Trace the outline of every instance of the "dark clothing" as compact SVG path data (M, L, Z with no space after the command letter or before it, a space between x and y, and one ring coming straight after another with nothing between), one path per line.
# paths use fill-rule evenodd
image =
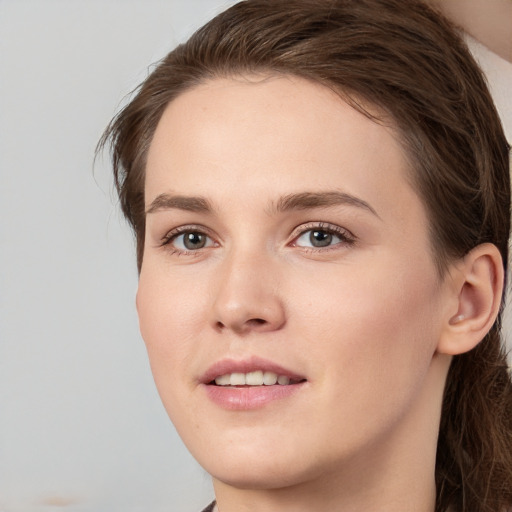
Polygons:
M212 502L212 503L205 508L202 512L213 512L215 505L215 501Z

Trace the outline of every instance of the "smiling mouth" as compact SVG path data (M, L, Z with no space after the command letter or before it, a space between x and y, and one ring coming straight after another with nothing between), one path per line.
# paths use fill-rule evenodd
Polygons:
M291 377L284 375L280 375L271 371L256 370L251 372L243 373L236 372L224 374L217 377L208 384L224 387L242 387L265 386L272 386L276 385L283 386L297 384L305 381L307 379L292 379Z
M217 362L204 374L201 380L207 397L216 405L225 410L232 411L239 411L262 410L274 403L279 404L295 395L302 389L306 389L307 379L302 375L298 374L268 360L254 356L241 360L225 359Z

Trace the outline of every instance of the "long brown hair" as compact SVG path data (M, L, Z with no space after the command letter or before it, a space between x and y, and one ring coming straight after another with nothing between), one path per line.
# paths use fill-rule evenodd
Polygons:
M491 242L499 248L506 268L510 217L509 148L484 78L457 32L448 21L417 0L246 0L221 13L163 59L141 86L133 100L112 121L99 144L111 146L115 180L123 212L135 230L139 270L142 263L145 230L144 197L145 160L155 129L166 105L184 91L211 78L251 73L290 74L318 82L332 89L355 108L369 116L364 104L376 105L398 128L404 148L411 162L411 180L428 210L433 253L441 276L449 262L464 255L480 243ZM477 348L454 358L447 378L436 460L437 512L497 512L512 506L512 385L500 336L500 318Z

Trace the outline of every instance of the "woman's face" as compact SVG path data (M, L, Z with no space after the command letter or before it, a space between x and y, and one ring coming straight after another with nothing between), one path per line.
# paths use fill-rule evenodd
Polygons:
M407 181L408 163L393 131L358 113L327 88L296 78L242 77L238 79L215 79L184 93L168 106L157 129L148 154L146 185L147 233L137 301L140 324L158 390L168 413L190 451L215 479L238 486L275 487L307 481L373 461L374 467L425 442L426 432L435 438L444 376L436 354L447 287L439 278L432 258L425 207Z

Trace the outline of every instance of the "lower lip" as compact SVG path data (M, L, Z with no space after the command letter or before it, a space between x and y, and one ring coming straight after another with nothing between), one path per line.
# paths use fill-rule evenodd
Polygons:
M285 399L293 395L301 389L305 383L301 382L296 384L246 387L234 387L210 385L204 385L205 390L209 399L217 405L225 409L232 410L252 410L260 408L274 401Z

